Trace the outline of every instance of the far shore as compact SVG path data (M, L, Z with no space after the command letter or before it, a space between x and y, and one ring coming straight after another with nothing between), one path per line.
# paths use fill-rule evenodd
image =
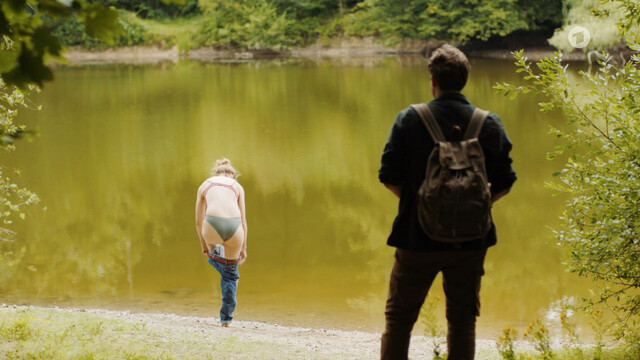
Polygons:
M314 45L308 47L278 51L264 50L239 50L204 48L194 49L187 51L181 50L176 47L171 48L149 47L126 47L114 48L98 51L91 51L79 48L70 48L65 55L71 65L76 65L102 63L115 64L153 64L167 62L177 62L182 59L200 60L204 62L225 61L232 60L241 61L265 59L287 58L329 59L385 57L394 56L406 56L425 57L435 45L428 42L420 42L391 47L384 46L371 41L362 41L356 42L345 41L330 45ZM474 49L465 51L470 58L483 58L499 60L513 60L512 49L484 50ZM523 49L525 56L534 61L553 55L555 49L548 47ZM567 61L586 61L586 55L579 50L563 55L563 59Z

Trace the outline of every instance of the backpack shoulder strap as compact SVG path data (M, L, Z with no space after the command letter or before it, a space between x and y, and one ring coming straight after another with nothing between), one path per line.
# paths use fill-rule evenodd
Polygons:
M471 139L478 138L483 125L489 113L490 112L476 107L473 113L470 121L464 136L464 139Z
M418 114L431 136L435 143L442 142L446 141L446 140L435 118L427 105L423 103L410 105Z

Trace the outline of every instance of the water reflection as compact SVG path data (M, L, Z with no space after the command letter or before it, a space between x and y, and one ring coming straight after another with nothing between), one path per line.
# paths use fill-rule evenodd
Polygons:
M48 211L32 209L19 231L24 252L21 263L11 267L1 263L0 296L8 301L137 309L216 316L219 296L214 273L200 254L192 217L196 188L207 175L214 158L230 157L243 175L239 179L246 191L249 229L248 262L241 269L238 318L294 324L380 331L393 250L385 245L398 202L377 180L380 154L393 119L401 107L430 98L426 64L418 58L379 58L362 63L327 60L282 60L235 63L182 62L176 65L150 66L85 66L58 69L57 78L35 101L43 104L43 112L27 114L26 122L39 125L42 136L6 160L22 167L27 185L39 194ZM513 155L519 180L511 195L494 208L500 243L489 251L483 288L483 313L479 325L480 335L495 336L506 324L519 326L542 314L554 300L584 293L589 284L573 279L560 265L561 253L551 242L549 226L555 224L563 203L542 186L561 164L545 161L545 153L554 147L554 139L546 135L547 122L562 123L561 118L539 119L536 99L526 97L510 102L490 89L495 81L519 82L509 62L475 61L466 95L474 102L501 114L515 147ZM432 291L442 296L438 285Z

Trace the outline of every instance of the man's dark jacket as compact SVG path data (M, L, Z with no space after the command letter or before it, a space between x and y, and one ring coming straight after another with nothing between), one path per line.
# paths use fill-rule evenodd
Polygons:
M434 143L422 121L413 108L409 107L399 113L393 125L382 155L381 166L379 170L379 180L385 184L401 186L401 193L398 214L394 221L391 233L387 241L388 245L410 251L442 251L464 249L483 249L495 244L497 240L494 224L486 237L459 244L448 244L428 238L420 226L417 214L417 192L425 176L427 160L434 147ZM486 168L492 194L496 194L511 188L517 177L511 166L512 160L509 154L512 145L497 114L490 113L481 129L479 140L484 153ZM453 127L457 125L465 132L472 113L475 108L461 93L447 92L427 103L448 141Z

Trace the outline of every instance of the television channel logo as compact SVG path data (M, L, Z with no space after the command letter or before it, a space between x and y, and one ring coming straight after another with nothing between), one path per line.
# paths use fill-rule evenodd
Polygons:
M575 48L581 49L587 46L591 40L591 36L589 30L582 26L574 26L569 32L568 36L568 40L571 45Z

